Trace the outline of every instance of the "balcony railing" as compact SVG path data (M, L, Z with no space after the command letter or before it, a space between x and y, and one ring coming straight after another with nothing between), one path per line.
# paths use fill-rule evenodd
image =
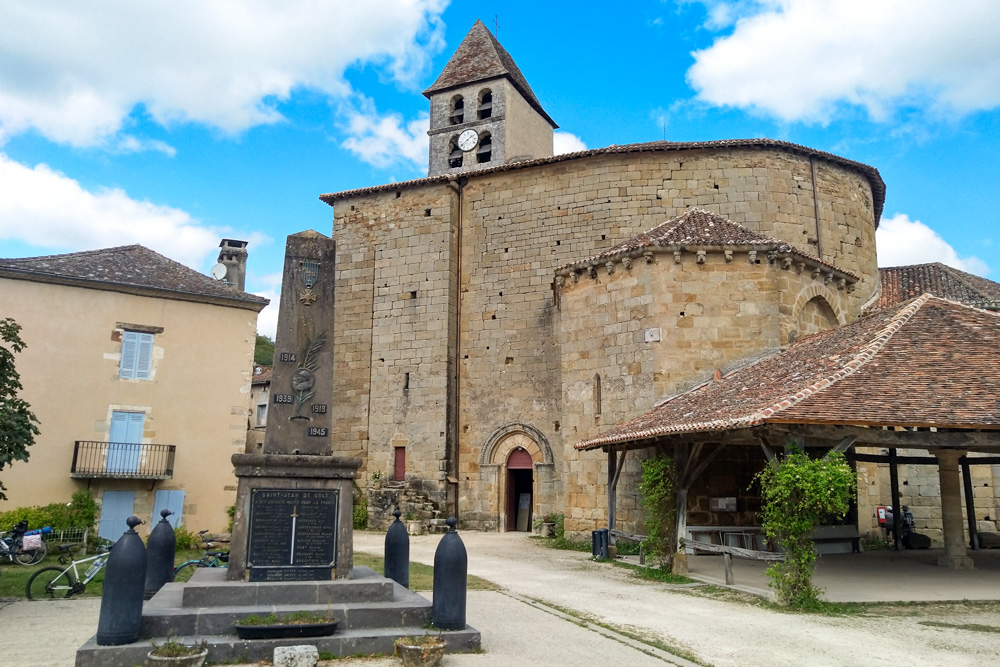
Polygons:
M121 443L92 441L76 441L71 470L71 478L101 478L163 480L172 478L174 465L175 445Z

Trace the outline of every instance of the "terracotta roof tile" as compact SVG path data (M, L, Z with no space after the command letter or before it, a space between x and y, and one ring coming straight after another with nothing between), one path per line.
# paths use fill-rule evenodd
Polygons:
M697 208L693 208L680 215L670 219L651 229L592 257L557 267L556 272L561 273L590 266L611 259L636 253L645 248L716 247L720 249L734 247L754 247L797 255L814 265L819 264L835 270L856 281L857 276L826 262L815 256L801 251L786 242L757 233L718 214Z
M140 245L130 245L111 248L57 255L12 259L0 259L0 277L75 285L130 292L145 291L162 292L166 298L213 302L259 311L270 302L262 297L239 291Z
M513 59L481 21L477 20L455 52L435 82L422 93L429 98L434 93L480 81L503 77L507 77L531 106L545 118L555 128L559 127L544 110Z
M259 385L268 384L271 382L272 374L272 366L254 364L253 368L252 383L254 385Z
M463 179L489 175L495 173L584 158L598 155L623 153L663 152L727 148L769 148L821 158L833 163L855 170L864 176L869 182L873 192L874 218L877 226L882 213L885 197L885 184L876 168L826 152L787 142L763 138L691 142L675 142L661 141L623 145L614 145L604 148L582 151L523 161L461 173ZM333 193L320 194L320 200L332 206L337 199L359 196L377 192L399 190L436 183L442 183L453 179L454 175L442 174L436 176Z
M946 428L1000 429L1000 314L987 312L926 294L908 303L870 314L850 324L802 338L790 349L672 398L646 413L575 446L579 449L590 449L617 443L640 441L670 434L720 431L781 422L883 426L934 426Z
M870 307L873 310L891 307L927 292L939 297L990 310L1000 310L1000 283L967 273L940 263L925 264L879 268L881 291L878 301Z

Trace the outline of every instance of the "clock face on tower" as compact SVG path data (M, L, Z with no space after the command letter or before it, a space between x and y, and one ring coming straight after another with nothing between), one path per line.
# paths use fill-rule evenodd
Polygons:
M477 146L479 139L479 135L474 129L467 129L461 133L458 139L458 147L463 151L470 151Z

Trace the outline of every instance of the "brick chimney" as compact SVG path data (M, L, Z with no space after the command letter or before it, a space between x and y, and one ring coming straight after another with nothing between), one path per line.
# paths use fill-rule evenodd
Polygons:
M241 291L245 290L246 259L247 261L246 241L227 239L223 239L220 244L220 249L218 261L226 267L227 271L224 279L228 285Z

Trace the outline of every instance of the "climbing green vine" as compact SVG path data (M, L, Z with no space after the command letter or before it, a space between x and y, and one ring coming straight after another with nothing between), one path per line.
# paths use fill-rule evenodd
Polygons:
M675 480L675 468L672 458L651 458L642 462L642 480L640 486L640 492L645 513L644 526L647 537L645 544L649 555L657 560L662 568L670 568L676 548L676 500L674 484Z
M763 503L763 528L768 538L776 541L786 554L785 562L775 562L767 571L779 602L794 607L815 607L819 602L820 590L811 585L817 557L811 535L815 527L829 520L841 518L846 514L856 493L856 476L841 453L833 453L821 459L810 459L802 450L793 448L785 457L772 459L757 477L761 484Z

